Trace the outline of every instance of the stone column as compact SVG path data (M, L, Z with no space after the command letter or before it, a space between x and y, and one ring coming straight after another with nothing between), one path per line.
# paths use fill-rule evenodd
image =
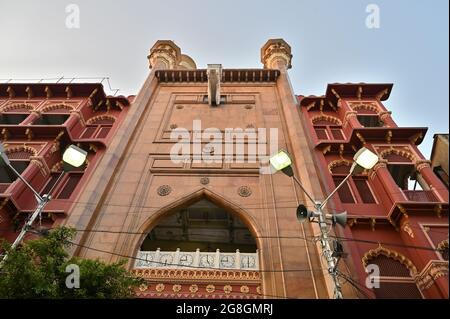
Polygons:
M440 201L447 202L449 201L449 194L447 189L445 186L433 171L430 165L430 161L424 160L419 160L415 162L415 166L418 173L420 173L423 178L430 188Z
M352 129L361 128L363 127L357 118L357 112L355 111L347 111L344 116L343 127L343 128L347 128L345 127L350 126Z
M33 110L30 114L21 124L24 125L29 125L31 124L41 116L40 112Z
M407 200L404 194L400 188L395 182L387 168L387 161L381 159L374 167L371 174L375 174L375 176L381 184L387 195L393 203L398 202L403 202ZM370 177L373 178L373 176Z
M285 125L285 129L283 132L288 150L292 155L293 167L295 174L301 181L307 192L313 197L319 200L325 198L320 187L321 184L316 173L313 155L313 146L309 144L309 134L303 124L298 104L291 85L288 74L288 70L291 66L292 55L290 46L282 39L271 39L261 48L261 61L264 65L264 69L275 69L281 71L276 83L276 88L280 110L280 116ZM290 275L286 273L276 274L263 273L264 282L276 281L285 281L287 286L277 285L277 288L269 292L269 294L292 296L298 286L294 283L304 281L307 285L318 283L320 291L326 289L328 296L332 296L333 290L332 284L328 279L329 275L324 278L321 273L315 272L311 278L309 274L295 274L295 279ZM302 247L297 248L302 251L304 260L300 261L308 268L306 261L309 257L312 263L316 261L320 266L325 267L317 257L319 253L317 249L309 249ZM291 267L289 257L283 254L282 247L276 248L272 249L279 249L280 261L271 261L271 268L280 263L287 268ZM310 204L304 193L297 189L301 201ZM316 234L318 230L316 225L310 225L310 232ZM285 213L280 211L277 217ZM279 226L282 231L284 226Z
M310 170L314 165L313 153L308 144L307 133L302 124L298 109L299 107L294 94L287 71L291 66L292 55L290 46L282 39L271 39L261 48L261 61L266 69L278 69L281 73L277 81L277 87L280 97L288 136L286 140L290 143L295 156L293 159L297 177L301 179L304 187L312 196L320 199L323 195L320 188L320 184L316 174Z

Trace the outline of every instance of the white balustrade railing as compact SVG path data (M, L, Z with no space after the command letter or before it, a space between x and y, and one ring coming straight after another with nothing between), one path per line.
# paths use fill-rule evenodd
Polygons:
M259 265L258 250L254 253L242 253L237 249L234 253L226 252L222 252L218 249L214 252L201 252L199 248L194 252L184 252L179 249L175 251L162 251L158 249L155 251L139 251L136 258L135 264L135 268L162 268L166 269L185 268L225 269L226 270L259 270Z

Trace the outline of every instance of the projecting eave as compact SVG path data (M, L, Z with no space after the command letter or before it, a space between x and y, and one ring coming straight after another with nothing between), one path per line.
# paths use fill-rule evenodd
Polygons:
M222 69L222 76L221 81L222 83L231 82L241 82L245 83L260 82L275 82L280 74L280 70L270 69ZM207 73L207 69L198 69L194 70L157 70L154 75L158 78L159 82L179 82L200 83L208 81Z
M68 99L85 98L89 98L92 105L98 109L103 108L108 105L119 108L130 105L129 99L124 96L107 96L101 83L0 83L0 99L22 98L26 100L40 98L63 98Z
M422 127L416 127L407 128L403 127L399 128L379 127L374 128L361 128L353 129L351 135L345 140L321 140L316 144L316 148L322 149L329 148L329 151L339 151L340 145L343 145L350 150L352 146L359 148L366 142L377 143L375 142L382 143L412 143L416 145L420 145L424 138L428 128Z
M315 95L306 96L298 95L297 98L301 107L311 108L322 105L324 110L327 108L335 110L338 105L338 100L342 98L347 99L376 99L382 101L384 101L388 99L392 90L393 84L387 83L388 84L362 83L345 83L343 84L337 83L328 84L326 94L321 96L313 96Z
M3 143L7 144L9 140L14 141L14 139L20 140L21 139L30 139L30 141L36 140L43 139L53 138L62 132L63 132L63 139L66 137L68 144L86 144L88 150L90 143L99 149L107 147L103 139L93 138L74 138L71 133L66 126L48 125L8 125L0 124L0 131L6 130L9 135L8 140L4 140Z

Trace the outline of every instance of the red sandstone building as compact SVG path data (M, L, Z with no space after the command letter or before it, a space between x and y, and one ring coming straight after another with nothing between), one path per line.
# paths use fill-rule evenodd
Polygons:
M83 171L75 171L65 175L54 188L53 199L46 207L40 223L44 226L51 226L63 223L67 217L73 204L86 182L90 177L127 112L130 102L126 97L106 97L101 84L10 84L0 84L0 131L3 144L14 168L37 190L43 195L52 188L62 169L62 153L68 145L75 144L88 151L87 166ZM24 218L37 208L33 193L5 167L1 167L0 176L0 237L14 240Z
M334 201L333 208L337 211L347 210L349 217L348 225L340 236L346 238L349 259L361 286L365 286L365 265L374 264L379 265L381 280L380 288L367 292L378 298L448 298L448 189L434 173L430 165L417 148L426 133L426 128L399 128L382 102L388 99L392 88L392 84L329 84L324 97L298 97L303 121L308 128L310 144L317 160L317 168L326 192L330 192L348 174L355 151L362 147L367 147L379 156L380 162L371 170L352 177L340 190Z
M296 97L292 92L287 71L291 66L291 47L281 39L267 41L261 50L262 69L227 69L215 64L203 70L172 41L156 41L148 57L151 70L136 98L105 96L100 84L0 84L0 129L2 141L13 164L34 187L44 193L51 188L61 167L61 152L68 144L76 144L89 152L87 169L70 173L56 186L53 199L46 207L42 224L49 226L60 224L73 226L79 230L72 253L84 258L100 258L110 263L127 257L129 270L148 281L137 290L138 297L153 298L328 298L333 297L333 287L315 239L318 233L315 224L299 224L294 213L298 205L306 202L305 196L289 177L280 174L261 174L262 161L249 161L251 147L259 146L266 157L271 155L270 142L259 144L263 129L277 129L277 145L292 155L294 172L309 193L318 199L324 198L347 172L354 152L363 145L377 153L382 160L373 170L352 177L327 208L335 212L346 210L350 216L348 226L336 234L345 238L344 247L348 254L339 267L362 287L364 294L343 283L344 298L383 297L439 298L448 297L448 192L417 148L427 130L423 128L398 128L381 102L388 98L392 84L332 84L323 97ZM191 139L197 134L194 120L201 120L202 128L215 128L222 134L230 127L253 131L257 134L233 140L233 145L243 145L245 161L237 161L237 155L221 156L218 162L202 162L203 156L215 154L230 143L223 141L211 146L203 134L197 150L189 140L190 157L180 163L171 159L171 150L178 141L170 134L184 128ZM13 240L17 233L13 231L34 208L33 195L6 170L2 170L0 184L0 236ZM364 269L367 264L378 264L382 275L380 289L364 289L367 274Z

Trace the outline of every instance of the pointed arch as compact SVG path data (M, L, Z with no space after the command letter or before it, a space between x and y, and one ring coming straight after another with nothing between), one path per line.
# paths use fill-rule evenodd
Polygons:
M149 232L165 217L179 210L187 207L202 199L210 200L214 204L224 209L229 213L239 218L245 225L253 236L255 240L257 247L261 252L262 245L260 228L254 218L244 208L221 195L218 194L206 188L202 188L198 190L186 195L159 209L155 212L140 226L139 231L142 235L139 238L133 245L133 254L136 254L140 246Z
M362 262L365 268L369 264L370 260L371 260L381 255L391 258L399 262L406 267L407 267L410 273L413 278L417 275L417 269L411 261L411 260L406 257L402 254L379 245L376 249L372 249L365 253L362 259Z

